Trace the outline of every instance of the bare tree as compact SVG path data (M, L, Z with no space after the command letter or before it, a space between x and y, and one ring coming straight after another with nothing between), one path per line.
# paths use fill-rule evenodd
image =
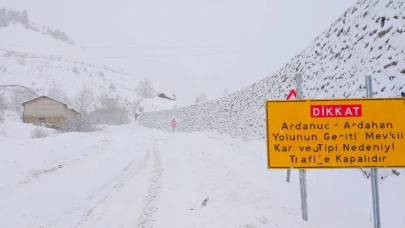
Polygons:
M8 27L9 25L9 20L7 16L7 11L4 7L3 9L0 9L0 27Z
M111 82L109 88L114 91L116 91L116 86L112 83Z
M88 113L91 105L94 101L94 97L93 92L85 87L82 88L82 89L76 97L75 100L75 106L79 112L79 113L84 114Z
M49 132L45 129L41 127L37 127L31 131L31 138L35 139L38 138L44 138L49 136Z
M153 98L155 95L155 90L153 87L152 83L149 79L145 77L142 81L139 81L135 89L136 94L141 97L144 98Z
M106 94L102 94L99 99L100 105L101 103L101 108L98 109L92 112L91 115L92 118L96 124L100 124L117 125L130 123L130 121L127 110L125 108L122 104L121 98L119 96L115 97L110 97Z
M225 88L222 94L224 96L228 95L229 93L227 88Z
M11 104L13 108L17 113L22 114L22 107L21 103L30 99L32 99L36 97L36 94L35 94L27 89L18 87L12 90L11 103L13 104Z
M128 113L123 109L118 109L100 108L102 109L95 110L91 115L94 120L95 123L98 124L117 125L126 124L130 123L130 118L129 120Z
M111 109L119 109L121 106L121 101L120 97L110 97L106 94L104 93L100 96L99 100L100 104L101 104L102 108Z
M22 22L24 25L28 25L29 21L28 14L26 10L25 9L22 13L22 17L21 18Z
M1 93L0 96L0 123L4 121L4 116L3 118L4 112L5 111L7 107L6 106L6 102L4 97L4 93Z
M11 100L12 104L12 105L14 109L17 113L21 113L22 108L21 104L23 101L23 99L21 95L22 91L20 88L14 88L12 92Z
M62 132L90 132L96 130L93 124L93 122L89 114L91 104L94 102L93 92L85 87L84 86L75 98L75 102L74 104L76 108L80 115L75 116L64 121L63 125L61 129Z
M200 103L200 97L198 96L196 97L194 102L197 104L198 103Z
M137 100L133 102L132 102L130 106L130 115L135 117L136 120L137 116L139 109L138 111L141 101L143 100Z
M203 102L207 100L207 96L206 96L205 92L202 92L196 97L195 102L196 103L198 103Z
M80 75L80 73L77 67L75 66L74 66L72 72L73 70L73 73L77 74L75 75Z
M61 132L91 132L97 130L94 126L93 122L95 122L90 118L90 114L85 113L70 118L64 121L62 126L61 128Z
M203 102L207 100L207 96L206 96L205 92L201 92L200 97L200 102Z
M67 93L60 89L61 88L52 87L50 88L48 88L48 93L47 95L52 98L56 99L63 102L67 104L71 104L71 100L69 99Z

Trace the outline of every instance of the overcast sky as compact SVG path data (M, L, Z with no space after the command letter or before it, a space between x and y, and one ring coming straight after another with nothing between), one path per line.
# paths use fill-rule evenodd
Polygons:
M74 39L77 46L85 46L89 52L94 53L94 59L122 69L137 77L149 77L157 87L162 87L176 94L183 103L191 103L199 92L205 91L209 99L218 97L226 87L231 93L270 75L286 64L289 60L299 53L347 9L357 1L351 0L201 0L116 0L112 1L102 0L1 0L0 7L19 9L27 9L31 20L37 23L61 29Z

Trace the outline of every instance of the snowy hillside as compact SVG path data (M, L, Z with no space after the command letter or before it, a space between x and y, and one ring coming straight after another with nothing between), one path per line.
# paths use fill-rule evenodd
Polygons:
M182 106L177 100L176 95L164 89L160 89L156 91L156 96L152 98L143 99L139 104L138 113L146 112L150 112L164 110L168 110L170 109L182 107Z
M367 0L362 0L353 7L349 9L327 30L320 36L316 38L304 52L297 56L288 64L276 74L279 78L275 83L282 85L282 81L290 78L283 75L299 72L305 76L304 85L304 96L309 98L350 97L365 97L364 76L371 75L374 79L374 94L378 97L386 97L399 96L405 84L405 2L397 0L381 0L377 1ZM284 89L284 93L289 92Z
M84 51L77 47L70 45L46 35L30 30L21 25L15 24L8 27L0 28L0 85L4 87L10 85L21 85L29 88L39 95L46 94L51 89L64 91L70 99L77 95L81 89L85 87L93 92L97 97L104 93L109 97L120 97L124 103L129 104L136 100L134 90L137 82L136 78L127 74L122 71L117 71L93 61L91 54ZM97 105L96 101L93 105Z
M264 100L269 99L285 99L290 90L294 87L294 75L300 72L303 76L303 92L304 98L357 98L365 97L365 75L372 75L374 79L373 84L373 92L375 97L398 97L404 89L405 83L405 7L404 1L381 0L377 1L367 0L361 0L347 11L319 36L301 53L295 57L281 69L271 76L251 85L245 89L216 100L182 108L166 111L143 113L139 122L144 126L166 130L171 130L170 121L175 117L178 123L177 131L189 132L209 130L215 130L248 140L265 138ZM381 23L384 16L385 22Z
M73 40L69 37L63 32L58 29L54 30L45 25L39 26L30 20L28 13L26 10L21 11L17 10L2 8L0 8L0 27L7 27L11 25L18 24L25 26L23 27L25 28L42 34L47 35L53 38L64 42L68 44L74 44Z
M170 100L158 97L154 97L156 98L151 98L143 100L140 104L139 106L141 110L141 112L150 112L164 110L172 109L174 108L181 107L177 102Z
M79 48L73 45L66 43L44 34L34 31L19 23L13 23L6 27L0 27L0 48L12 51L23 52L28 52L34 54L46 56L48 55L52 55L68 57L85 57L86 53ZM87 57L91 57L89 54Z

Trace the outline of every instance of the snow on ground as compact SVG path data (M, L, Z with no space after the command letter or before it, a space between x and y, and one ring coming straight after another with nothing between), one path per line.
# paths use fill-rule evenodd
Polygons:
M5 119L4 123L0 123L0 140L1 138L5 139L6 137L9 139L15 139L22 140L31 138L31 132L35 130L36 129L41 129L41 130L49 135L54 134L55 130L49 128L41 127L30 124L26 124L22 123L21 117L16 114L16 112L11 111L7 110L4 115Z
M104 94L114 98L119 96L123 101L127 105L136 100L135 90L137 78L126 73L122 70L117 70L111 69L108 65L102 64L94 59L92 54L78 47L64 43L51 37L25 28L22 25L14 24L8 27L0 28L0 87L8 87L17 85L27 87L38 95L48 95L49 89L53 88L66 92L69 99L73 99L84 87L93 92L95 99L90 108L92 109L100 105L96 98Z
M172 100L176 100L176 95L168 91L167 89L163 88L159 88L156 93L158 96L161 95L163 95Z
M373 227L370 221L371 209L371 181L363 178L358 170L307 170L309 215L309 222L301 221L298 172L293 170L291 183L285 182L286 170L266 170L265 141L245 142L212 132L190 133L170 133L141 127L136 124L115 127L108 127L100 132L56 134L40 139L31 139L7 136L0 137L0 213L0 227L107 227L252 227L301 227L362 228ZM383 227L405 228L405 195L405 176L401 175L396 178L385 179L380 186L381 215ZM20 132L29 130L20 126Z
M2 27L0 31L1 36L0 41L0 48L18 52L29 52L33 54L42 55L64 55L74 57L72 56L79 57L77 56L83 57L88 56L84 51L79 48L38 32L28 29L24 25L17 23L13 23L8 27Z
M144 112L150 112L163 110L167 110L179 107L181 107L181 105L176 101L164 98L159 97L155 97L153 98L147 98L140 102L139 106L143 111Z

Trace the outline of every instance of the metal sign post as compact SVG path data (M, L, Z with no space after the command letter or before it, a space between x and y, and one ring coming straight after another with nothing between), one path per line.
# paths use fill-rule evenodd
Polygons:
M174 130L176 126L177 123L175 119L174 118L171 122L171 124L173 129L173 133L174 135Z
M286 99L287 100L293 100L297 99L297 95L295 90L293 88L288 95ZM286 181L289 182L290 182L291 170L292 169L287 169L287 176ZM291 97L295 96L294 97L294 98Z
M289 182L290 182L291 169L287 169L287 176L286 181Z
M308 214L307 195L307 191L306 174L306 170L304 169L300 169L299 172L300 189L301 197L301 202L302 216L304 221L308 221ZM303 98L302 91L302 76L301 74L297 74L295 78L296 83L296 87L297 99L299 100Z
M372 98L372 77L366 77L367 93L367 99L360 98L334 99L323 99L303 100L302 75L297 75L297 101L266 100L266 125L267 169L289 169L294 168L299 169L302 217L304 221L308 221L307 187L306 178L306 169L330 169L371 168L371 180L373 207L373 218L374 228L381 228L378 181L378 168L405 168L405 158L402 153L405 149L405 126L403 122L405 110L404 98ZM380 114L376 120L376 113Z
M373 214L374 228L381 228L380 213L379 197L378 180L378 172L377 168L372 168L371 171L371 184L372 188L373 208ZM366 97L371 99L373 95L372 90L372 77L370 76L366 76Z

